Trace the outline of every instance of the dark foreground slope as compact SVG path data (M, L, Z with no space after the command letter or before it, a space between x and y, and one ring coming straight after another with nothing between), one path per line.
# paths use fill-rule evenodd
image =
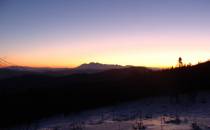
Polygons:
M69 76L58 77L34 74L23 75L19 77L4 79L0 80L0 101L1 105L0 118L0 127L8 127L14 125L18 125L22 123L27 123L56 114L67 114L106 105L113 105L113 104L152 96L167 95L176 96L181 93L186 93L190 95L195 94L195 92L202 90L210 90L210 80L209 76L210 72L210 61L196 66L166 70L154 71L144 68L138 68L134 67L122 69L110 70L93 74L77 74Z

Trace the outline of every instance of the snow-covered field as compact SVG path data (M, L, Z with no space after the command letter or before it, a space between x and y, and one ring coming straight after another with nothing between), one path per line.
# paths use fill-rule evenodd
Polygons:
M170 97L150 98L134 102L122 104L120 105L88 111L69 116L57 116L53 118L42 120L36 123L26 126L13 129L16 130L144 130L142 129L149 130L210 130L210 93L200 93L197 97L195 102L190 102L187 96L181 96L179 102L174 102Z

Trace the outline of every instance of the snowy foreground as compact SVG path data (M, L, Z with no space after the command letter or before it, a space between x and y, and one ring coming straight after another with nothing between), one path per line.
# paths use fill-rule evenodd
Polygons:
M138 101L100 109L85 112L69 116L71 117L63 116L59 116L32 124L31 125L13 129L14 130L210 130L210 94L204 93L200 93L197 97L195 101L189 102L187 96L182 96L177 104L174 100L168 97L155 98L151 98Z

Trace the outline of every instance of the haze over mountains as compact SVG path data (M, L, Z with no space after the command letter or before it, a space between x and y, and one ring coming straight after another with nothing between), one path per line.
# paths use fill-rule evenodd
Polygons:
M91 63L85 63L80 65L80 66L73 68L49 68L45 67L41 68L28 67L24 66L13 66L2 68L0 68L0 78L6 78L10 77L19 76L27 74L44 74L54 76L59 76L75 74L86 73L95 73L112 69L121 69L126 68L133 67L135 66L128 65L124 66L115 64L105 64L93 62L89 62ZM148 68L151 69L155 69L153 68Z
M70 69L85 70L100 70L115 69L120 69L122 68L131 67L131 65L128 65L124 66L115 64L104 64L95 62L91 62L89 63L85 63L80 65L80 66L73 68L58 68L42 67L34 67L20 66L16 66L4 67L6 68L15 70L19 70L34 71L40 71L44 70L42 71L52 70L56 71L57 70Z
M104 64L92 62L88 63L90 64L86 64L86 63L79 66L80 67L74 68L80 70L86 70L84 69L88 70L86 69L93 70L101 70L116 69L120 69L128 67L131 67L129 66L124 66L118 65L108 64Z

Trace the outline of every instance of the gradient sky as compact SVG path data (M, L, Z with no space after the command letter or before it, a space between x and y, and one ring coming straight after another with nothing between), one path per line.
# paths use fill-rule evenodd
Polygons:
M17 65L41 67L73 67L86 62L98 62L110 64L133 65L156 67L166 67L175 65L179 56L183 57L183 61L187 63L191 62L193 64L210 59L210 0L0 0L0 57Z

